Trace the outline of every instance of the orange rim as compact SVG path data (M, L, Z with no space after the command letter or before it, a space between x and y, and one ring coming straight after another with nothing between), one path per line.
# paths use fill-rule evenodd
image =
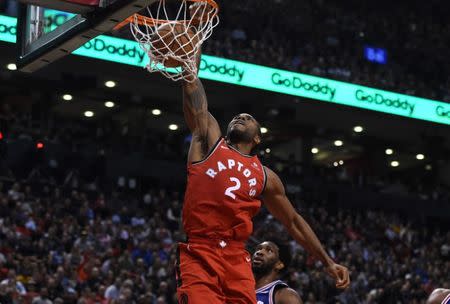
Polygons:
M114 30L118 30L130 23L135 21L140 25L148 25L153 26L165 24L169 22L185 23L190 21L188 20L179 20L177 21L161 19L156 19L137 14L134 14L123 21L114 27ZM213 0L188 0L186 1L193 2L205 2L212 6L216 11L215 12L213 16L214 17L218 14L219 8L218 4Z

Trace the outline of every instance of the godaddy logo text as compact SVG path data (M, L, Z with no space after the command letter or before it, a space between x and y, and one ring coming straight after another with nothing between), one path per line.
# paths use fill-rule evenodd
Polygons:
M122 56L126 56L132 58L137 58L139 63L143 63L146 53L134 45L126 44L128 43L123 43L120 45L107 44L104 40L99 38L96 38L84 44L83 48L90 50L94 50L100 52L106 52L110 54L116 54Z
M450 108L447 108L447 109L443 106L437 106L436 109L436 114L441 117L444 117L450 119Z
M415 104L408 102L408 100L400 100L400 98L390 99L379 93L371 94L367 93L362 90L358 90L355 92L355 96L358 101L366 102L368 103L385 106L385 107L401 109L409 112L410 117L413 113L415 108Z
M215 74L219 74L235 78L237 82L241 82L244 76L245 72L244 70L239 70L237 66L235 65L229 65L226 63L219 65L208 63L208 61L204 59L201 59L200 68L201 71L207 71Z
M45 27L57 27L62 25L65 23L74 16L73 14L63 13L55 13L57 14L52 14L45 17Z
M4 24L0 24L0 34L5 34L16 35L17 30L16 26L13 25L9 26Z
M284 77L279 73L273 73L271 79L272 79L272 83L276 85L280 85L284 86L288 88L292 88L309 92L312 92L328 96L328 100L333 100L335 96L336 92L336 88L331 88L328 84L324 84L319 82L312 83L308 82L301 78L296 76L290 77Z

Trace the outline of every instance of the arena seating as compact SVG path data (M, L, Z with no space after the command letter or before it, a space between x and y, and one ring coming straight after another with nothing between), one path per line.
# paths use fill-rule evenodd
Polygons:
M5 179L0 186L0 303L175 303L174 263L176 243L184 238L179 228L182 198L180 192L159 187L151 187L141 195L139 191L117 190L106 194L81 182L77 188L35 180L26 182ZM400 214L364 209L360 211L334 206L327 203L294 199L297 210L306 217L325 244L333 258L350 266L353 282L351 289L338 295L331 282L321 270L321 266L305 254L301 248L292 243L294 260L285 279L302 295L306 303L326 303L335 297L339 303L392 303L393 299L401 299L403 303L420 303L434 287L448 284L450 248L450 230L439 230L431 218L405 217ZM284 234L281 227L264 209L255 220L255 232L250 247L258 241Z

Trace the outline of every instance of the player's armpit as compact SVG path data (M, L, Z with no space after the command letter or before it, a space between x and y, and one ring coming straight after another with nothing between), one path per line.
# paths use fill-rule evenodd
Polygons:
M284 288L279 290L278 290L275 295L275 304L303 304L303 303L300 297L297 292L290 288Z

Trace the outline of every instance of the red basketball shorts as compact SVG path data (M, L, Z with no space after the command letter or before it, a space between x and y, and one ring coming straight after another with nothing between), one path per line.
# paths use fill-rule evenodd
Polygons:
M236 242L216 240L198 239L190 239L188 243L179 243L178 246L176 271L177 279L177 294L179 304L256 304L255 283L251 267L251 257L241 242Z

